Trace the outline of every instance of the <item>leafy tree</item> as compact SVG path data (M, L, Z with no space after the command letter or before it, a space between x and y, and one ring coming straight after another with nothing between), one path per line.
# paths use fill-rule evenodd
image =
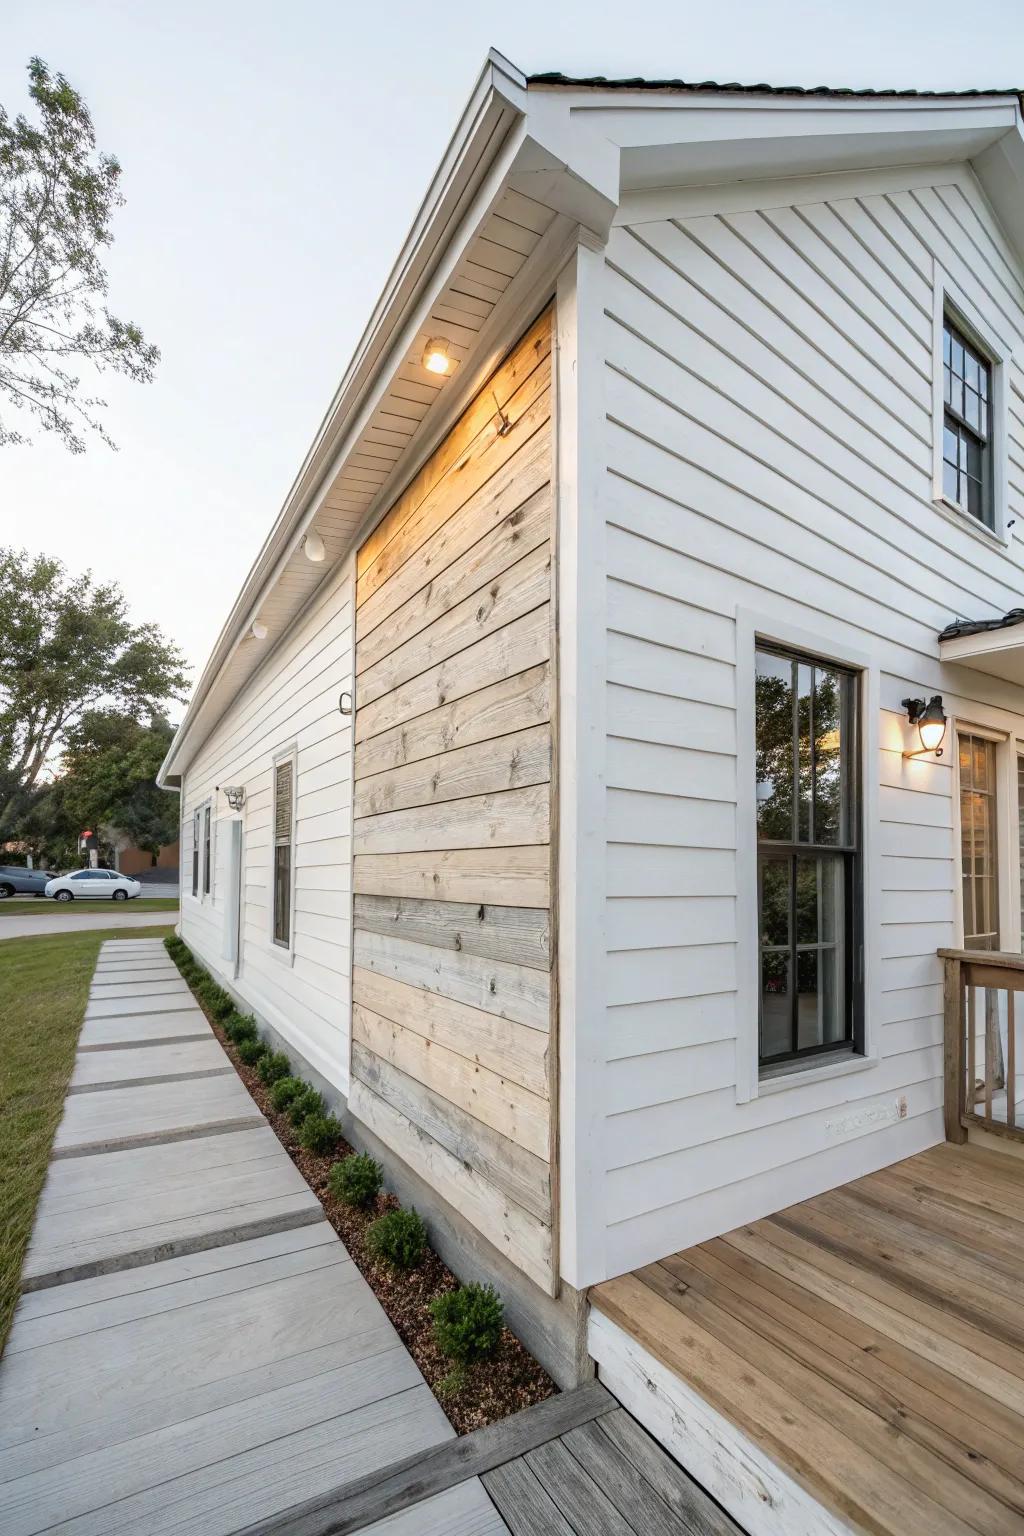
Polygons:
M85 753L90 731L118 735L117 720L150 721L161 717L167 701L183 699L186 681L183 655L154 625L134 625L129 618L124 594L116 583L96 583L90 572L73 579L59 560L0 548L0 841L12 836L16 822L31 809L44 770L69 745ZM149 763L142 741L132 743ZM140 824L146 820L145 807L139 807Z
M68 734L61 775L64 804L78 828L106 825L124 830L136 846L156 856L161 847L178 839L179 798L160 789L154 780L174 736L168 721L159 717L144 725L127 715L108 710L88 712Z
M116 318L105 306L108 284L102 253L112 243L111 215L124 200L119 189L121 169L115 157L97 152L92 119L84 100L61 74L52 74L42 60L33 57L28 67L29 93L38 111L38 123L20 114L12 120L0 106L0 399L54 433L74 454L85 450L84 427L114 446L95 413L106 402L79 394L80 379L67 368L73 360L88 361L101 373L109 369L142 383L151 380L160 353L133 323ZM26 436L0 418L0 445L27 442Z

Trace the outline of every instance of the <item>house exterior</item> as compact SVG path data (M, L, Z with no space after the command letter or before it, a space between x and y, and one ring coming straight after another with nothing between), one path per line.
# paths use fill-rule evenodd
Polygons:
M522 1334L562 1381L586 1369L586 1289L922 1151L944 1138L943 946L1021 952L1024 702L1024 142L1019 95L813 92L524 76L492 54L308 457L223 630L160 776L182 792L182 936L341 1106L354 1141L379 1151L457 1269L494 1277ZM946 729L936 756L915 718L937 696ZM1005 1009L989 1035L1009 1051Z

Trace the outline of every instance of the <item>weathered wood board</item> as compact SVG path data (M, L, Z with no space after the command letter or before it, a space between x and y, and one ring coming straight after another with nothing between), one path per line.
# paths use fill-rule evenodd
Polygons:
M365 542L357 557L355 674L353 1041L351 1108L374 1132L538 1284L555 1291L552 1157L555 1049L552 1037L551 841L554 816L553 725L551 313L545 312L486 384L418 476Z

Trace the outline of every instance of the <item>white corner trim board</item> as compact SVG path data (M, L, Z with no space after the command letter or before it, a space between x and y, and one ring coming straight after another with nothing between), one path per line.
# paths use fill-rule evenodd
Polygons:
M607 1317L592 1307L588 1325L588 1350L597 1363L599 1378L627 1409L733 1517L750 1536L856 1536L856 1529L829 1511L777 1465L741 1431Z

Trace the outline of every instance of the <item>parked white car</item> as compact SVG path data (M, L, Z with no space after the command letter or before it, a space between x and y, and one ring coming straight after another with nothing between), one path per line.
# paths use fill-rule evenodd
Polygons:
M51 880L45 886L45 896L67 903L75 899L112 899L116 901L124 901L138 897L142 887L139 881L110 870L98 869L82 869Z

